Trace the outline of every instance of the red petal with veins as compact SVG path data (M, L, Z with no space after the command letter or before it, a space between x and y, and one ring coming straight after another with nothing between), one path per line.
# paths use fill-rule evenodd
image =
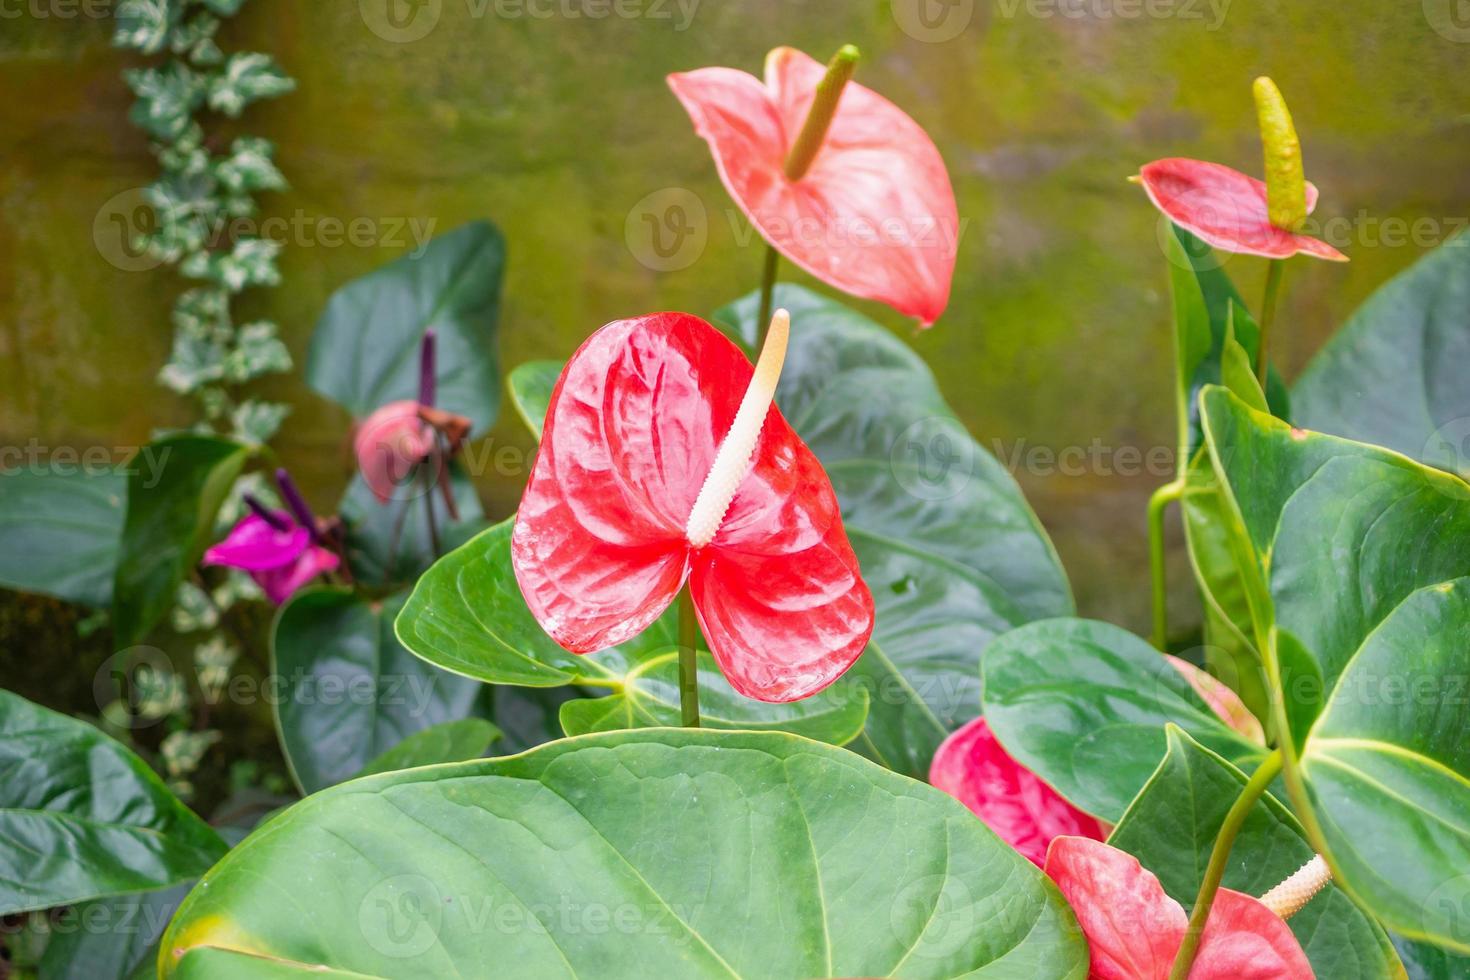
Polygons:
M1057 837L1049 848L1044 868L1070 904L1087 938L1091 956L1090 980L1167 980L1189 922L1182 907L1165 893L1157 878L1128 853L1102 843L1079 837ZM1217 894L1188 980L1314 980L1311 966L1289 927L1255 898L1222 888Z
M1170 219L1212 246L1225 251L1269 258L1287 258L1299 253L1334 261L1347 261L1347 257L1331 245L1307 235L1286 231L1269 223L1265 182L1220 164L1183 158L1167 158L1147 164L1140 171L1141 183L1153 203ZM1309 181L1306 185L1308 213L1315 208L1319 191Z
M929 777L931 784L953 796L974 812L999 836L1036 865L1043 865L1049 844L1054 837L1067 835L1102 840L1107 836L1104 827L1094 818L1071 805L1044 782L1009 756L994 736L984 718L976 718L950 735L939 748L932 762Z
M668 76L668 84L691 117L697 133L708 142L723 184L742 211L773 246L803 270L845 292L885 303L929 326L948 304L958 242L958 217L953 191L942 158L927 134L903 111L865 86L850 82L844 90L827 135L807 174L794 183L784 176L785 158L801 129L825 66L793 48L777 48L767 56L764 82L745 72L717 66Z
M841 523L835 495L821 466L773 405L765 420L750 470L740 484L717 534L708 546L695 550L685 538L685 524L754 370L737 346L704 321L683 313L664 313L610 323L591 336L566 365L550 399L540 448L511 537L514 571L530 610L550 636L573 653L591 652L630 639L665 611L687 576L708 646L734 688L750 697L778 702L809 696L833 681L859 656L873 627L873 605Z

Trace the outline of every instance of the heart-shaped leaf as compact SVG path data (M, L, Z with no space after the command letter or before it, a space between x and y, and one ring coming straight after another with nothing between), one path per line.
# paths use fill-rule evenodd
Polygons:
M1470 436L1470 388L1464 383L1470 356L1470 235L1452 239L1380 288L1314 357L1295 386L1296 422L1312 429L1385 446L1432 466L1470 477L1470 458L1466 444Z
M1192 908L1224 817L1239 796L1247 778L1239 769L1199 744L1176 726L1168 727L1166 755L1110 836L1109 843L1134 855L1157 877L1167 893L1187 909ZM1288 921L1318 977L1336 980L1389 980L1399 976L1397 959L1384 932L1339 889L1331 885ZM1249 814L1234 841L1222 886L1259 897L1305 865L1315 854L1294 817L1268 794Z
M1265 750L1222 722L1177 668L1142 639L1110 624L1080 619L1054 619L1029 624L1000 637L987 649L983 664L984 715L1007 752L1078 807L1104 820L1116 823L1156 768L1166 749L1165 725L1173 723L1241 767L1253 770L1265 756Z
M465 718L443 722L410 735L365 766L359 774L363 776L429 765L462 761L482 757L500 734L496 726L481 718Z
M520 364L507 375L507 382L512 402L520 416L534 435L539 439L542 433L544 420L554 388L563 367L563 362L543 360Z
M568 734L632 727L655 727L679 723L677 683L669 690L671 665L678 649L673 610L632 641L586 656L566 652L541 629L523 599L511 565L510 542L513 522L508 520L484 532L434 565L419 581L397 620L396 631L404 646L441 668L494 684L551 687L569 685L607 689L605 698L571 701L561 707L561 720ZM755 701L735 693L708 656L700 656L699 679L703 725L714 728L779 729L842 745L861 733L868 708L868 693L845 679L804 701L777 704Z
M587 736L555 742L519 756L386 774L338 786L299 803L234 850L186 899L164 939L166 977L188 950L217 945L284 964L335 969L368 977L475 975L492 963L512 964L519 975L626 977L977 975L1000 978L1085 978L1088 957L1073 917L1053 885L952 798L849 753L785 734L652 730Z
M0 535L6 543L0 551L0 585L23 591L44 594L103 609L111 604L114 572L125 511L126 476L116 471L90 473L80 469L72 473L20 471L0 477Z
M427 329L436 331L438 364L437 407L471 418L476 430L483 432L494 422L498 411L500 390L496 334L505 248L500 232L487 221L474 221L431 240L419 254L409 254L338 289L330 299L312 337L306 370L307 383L360 419L387 402L418 397L420 344Z
M1010 474L967 432L940 395L931 372L912 350L868 318L802 287L780 285L774 303L792 313L791 338L776 400L784 415L822 463L836 490L845 526L876 604L876 628L866 651L846 676L871 692L866 730L853 746L892 769L924 779L934 752L948 733L978 714L979 686L976 665L981 651L995 636L1032 619L1069 614L1073 608L1069 587L1052 545ZM512 385L518 407L535 432L546 410L548 364L534 361ZM753 344L759 300L753 293L713 315L748 344Z
M1470 700L1464 697L1463 649L1470 636L1470 597L1466 593L1470 559L1470 487L1459 479L1380 448L1286 427L1216 388L1202 393L1207 444L1222 479L1243 574L1253 583L1257 635L1268 635L1267 668L1292 736L1285 746L1285 778L1295 810L1340 883L1398 933L1470 952L1463 905L1470 895L1470 757L1461 734L1470 723Z
M119 645L128 646L140 641L172 605L179 585L201 557L210 540L216 514L248 459L250 449L240 442L217 437L187 434L165 437L142 448L131 463L126 496L126 514L115 572L113 596L113 627Z
M225 852L225 842L165 787L161 779L137 756L90 725L41 707L0 689L0 915L169 886L201 874Z
M407 738L441 723L472 715L483 686L473 681L438 669L405 651L394 635L392 622L405 602L401 594L376 602L350 590L320 587L300 592L278 613L272 635L273 674L285 685L274 707L283 749L293 775L304 792L311 793L354 776L372 761Z

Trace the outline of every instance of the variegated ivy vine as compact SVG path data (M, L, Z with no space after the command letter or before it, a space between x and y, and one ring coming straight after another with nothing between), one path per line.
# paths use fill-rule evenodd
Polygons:
M293 362L272 321L262 320L236 325L231 304L246 289L280 283L276 261L282 243L242 230L258 212L256 194L286 188L285 179L273 161L274 145L261 137L238 136L229 142L205 129L212 115L238 118L251 103L291 91L295 84L266 53L222 51L215 39L223 19L239 12L245 0L121 0L115 11L114 45L163 60L125 71L124 78L137 97L129 117L147 136L163 172L144 192L155 218L150 230L134 244L194 282L174 302L172 354L157 376L161 385L196 400L201 410L195 431L227 435L248 444L263 444L276 433L289 407L245 395L243 386L264 375L289 371ZM214 588L187 578L180 587L168 620L177 633L198 637L193 660L206 702L227 683L239 651L223 632L222 614L240 598L260 594L244 575L232 574ZM195 714L181 676L161 671L156 691L145 690L132 710L169 720L173 728L160 747L170 786L187 798L191 792L190 777L219 735ZM273 495L257 473L239 480L217 519L226 526L240 516L245 491L270 500Z

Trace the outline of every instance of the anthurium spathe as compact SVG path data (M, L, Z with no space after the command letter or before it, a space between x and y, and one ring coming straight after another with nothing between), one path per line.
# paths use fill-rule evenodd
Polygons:
M319 576L335 571L340 563L339 556L320 542L315 531L296 519L289 511L269 509L248 494L246 500L252 511L234 526L225 539L207 550L203 558L203 564L237 568L247 573L262 589L273 603L281 605L303 586Z
M1099 840L1106 839L1107 831L1099 821L1070 804L1048 785L1012 758L997 741L984 718L977 718L958 729L944 741L932 760L929 783L955 797L984 821L997 835L1038 866L1043 866L1049 843L1058 836L1079 836Z
M709 650L737 692L766 702L792 701L814 694L835 680L861 653L873 628L874 605L844 530L831 484L815 457L772 403L787 339L788 317L778 310L755 370L736 345L703 320L684 313L661 313L613 322L595 332L566 364L551 394L539 452L513 528L512 555L515 574L531 612L550 636L570 652L590 653L640 633L664 611L686 583Z
M1221 164L1184 158L1166 158L1144 165L1137 179L1157 207L1175 223L1222 251L1254 255L1270 259L1285 259L1300 253L1337 262L1348 258L1328 243L1299 232L1318 200L1318 189L1303 177L1300 146L1289 111L1274 82L1265 77L1255 80L1254 91L1265 157L1267 180L1262 181Z
M1177 953L1184 940L1189 920L1182 906L1167 895L1156 877L1125 851L1082 837L1057 837L1051 844L1043 867L1070 904L1087 939L1091 956L1090 980L1169 980ZM1312 980L1314 973L1303 950L1285 921L1268 904L1242 893L1222 889L1217 893L1189 973L1188 980Z
M776 250L813 276L845 292L886 303L928 327L940 316L948 303L958 241L957 209L947 170L933 142L912 118L886 99L859 84L847 82L857 51L845 47L829 69L798 50L781 46L767 55L764 81L734 68L710 67L670 75L667 82L692 119L697 133L708 142L723 184L746 216Z

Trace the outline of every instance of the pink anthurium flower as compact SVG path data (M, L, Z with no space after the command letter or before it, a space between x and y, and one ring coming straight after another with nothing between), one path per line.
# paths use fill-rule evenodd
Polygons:
M418 400L395 400L374 410L358 426L354 435L354 454L365 483L380 503L387 504L400 494L404 486L419 476L425 464L438 465L429 474L429 486L438 485L444 490L445 504L455 518L454 501L442 471L447 458L457 452L470 430L470 420L436 408L436 335L431 329L426 331L420 346L420 387ZM444 452L440 452L440 435L445 439Z
M246 572L263 590L272 602L280 606L300 588L319 575L335 571L339 564L339 556L317 542L312 530L295 521L288 511L270 510L251 496L245 499L253 511L235 525L225 539L207 550L203 559L203 564L237 568Z
M1070 904L1089 944L1091 959L1089 980L1167 980L1189 925L1183 906L1167 895L1156 877L1127 852L1084 837L1057 837L1051 844L1043 868ZM1222 888L1217 892L1188 980L1313 980L1314 974L1307 957L1287 924L1261 900Z
M1221 251L1281 259L1301 254L1334 261L1349 261L1341 251L1317 238L1275 226L1269 221L1266 183L1221 164L1184 158L1165 158L1143 166L1138 178L1152 203L1175 223ZM1319 190L1308 181L1305 185L1307 213L1315 209Z
M1071 835L1103 840L1107 835L1106 827L1094 818L1073 806L1035 775L1006 753L994 736L984 718L976 718L946 738L932 760L929 783L951 795L977 814L997 835L1038 866L1042 866L1049 845L1054 837Z
M670 75L667 82L690 116L698 134L708 142L722 182L741 210L771 245L802 269L844 292L885 303L928 326L938 318L948 304L959 234L957 210L947 171L935 145L913 119L882 96L853 82L826 94L838 98L823 137L820 129L798 147L827 68L802 52L782 46L767 55L764 81L735 68L711 67ZM837 58L856 59L854 49L845 49Z
M862 653L873 627L874 605L844 530L833 488L819 462L772 403L786 345L789 318L778 310L755 370L736 345L700 318L681 313L661 313L613 322L596 331L568 361L551 395L540 448L511 536L514 572L532 614L553 639L569 651L588 654L640 634L666 609L686 582L708 647L734 689L749 697L774 703L808 697L833 682Z

